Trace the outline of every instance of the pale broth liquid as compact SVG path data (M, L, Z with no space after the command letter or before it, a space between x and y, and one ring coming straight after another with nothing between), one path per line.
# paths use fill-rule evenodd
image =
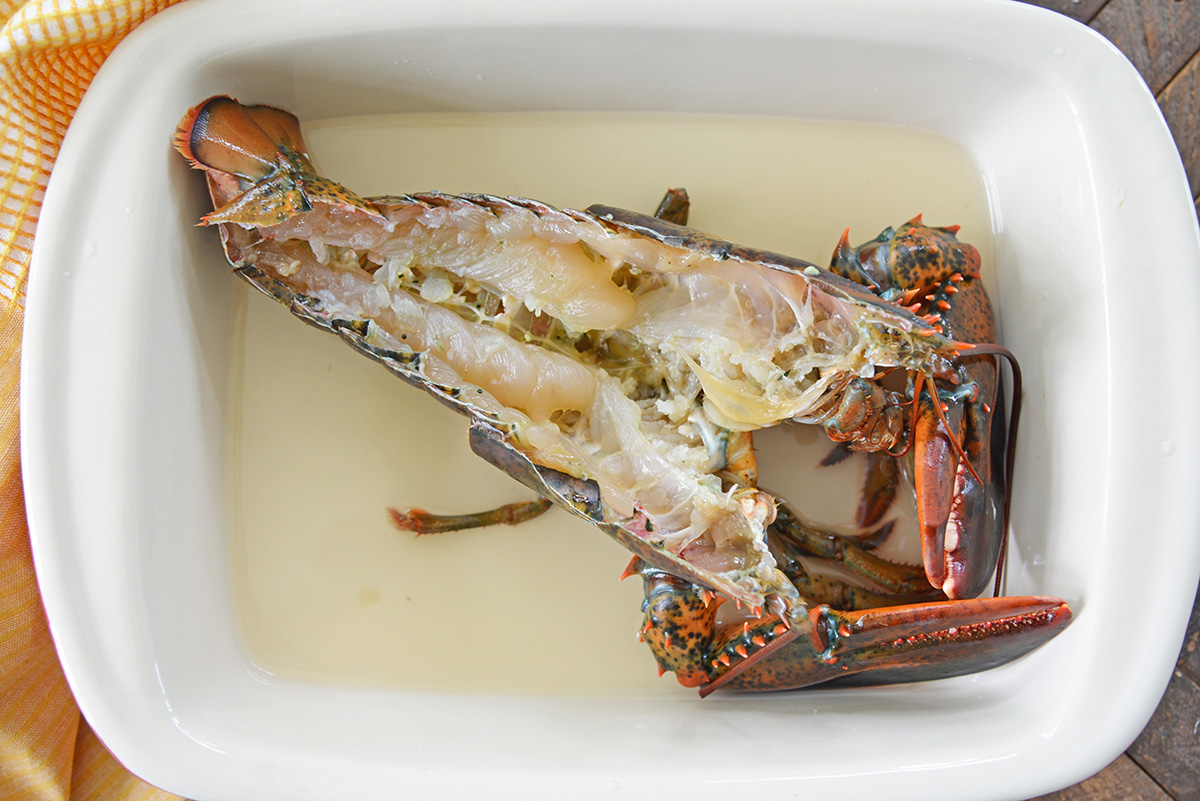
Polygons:
M681 693L672 677L658 678L651 652L637 640L642 592L638 578L617 582L630 557L604 534L556 509L527 524L420 537L393 529L385 510L415 506L441 513L472 512L535 496L469 451L466 420L247 287L238 286L229 440L232 585L245 647L265 680L273 676L346 685L458 691L546 693ZM333 120L306 126L306 139L321 172L364 195L434 190L528 196L562 207L584 208L594 202L652 212L667 186L684 186L692 197L691 225L733 241L826 263L844 227L856 245L921 212L929 225L961 224L960 237L979 247L987 270L993 253L991 211L980 170L958 144L910 129L861 124L710 116L604 113L439 113ZM757 435L761 482L812 521L837 528L851 524L862 477L862 461L817 466L831 446L822 431L787 425ZM911 531L911 504L894 511Z

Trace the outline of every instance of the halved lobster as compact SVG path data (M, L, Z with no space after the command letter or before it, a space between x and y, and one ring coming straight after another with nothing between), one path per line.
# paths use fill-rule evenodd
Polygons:
M813 601L829 591L853 605L878 605L887 595L848 588L804 571L801 554L826 551L902 598L961 598L979 593L993 572L1007 522L1003 423L993 423L999 397L992 315L978 275L978 256L949 229L929 229L917 220L856 250L843 238L830 271L793 258L733 245L683 226L686 199L670 193L656 217L596 205L584 211L559 210L528 199L434 193L365 199L314 173L295 116L217 96L192 109L181 122L175 146L206 175L215 210L203 222L218 225L228 260L248 282L468 417L473 450L552 501L607 532L630 550L647 589L645 636L661 665L686 684L764 689L798 687L861 673L867 682L924 679L975 671L1011 660L1050 639L1071 620L1062 600L1037 597L923 601L903 606L841 612ZM818 423L855 450L912 454L928 580L806 528L782 503L758 488L749 431L787 421ZM742 616L718 613L718 598L736 601ZM888 373L909 381L885 389Z

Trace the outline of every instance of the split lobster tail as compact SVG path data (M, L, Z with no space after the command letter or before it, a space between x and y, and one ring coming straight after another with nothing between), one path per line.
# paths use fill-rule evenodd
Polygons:
M823 605L793 619L786 631L739 660L716 661L711 680L699 690L704 696L719 688L745 690L793 689L836 680L840 684L870 685L927 680L969 674L1006 664L1032 651L1065 629L1073 615L1063 599L1035 596L937 602L850 612L839 611ZM758 628L779 628L779 620L766 622Z

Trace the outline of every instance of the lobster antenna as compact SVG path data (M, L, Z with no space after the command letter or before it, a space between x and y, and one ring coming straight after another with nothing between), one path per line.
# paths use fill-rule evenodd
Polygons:
M974 468L964 450L961 443L951 430L943 409L941 399L938 394L936 385L932 378L927 378L930 389L931 401L939 421L946 432L947 436L958 456L966 466L972 476L978 483L983 484L982 480ZM920 390L916 389L914 395L918 397Z
M1014 472L1016 439L1022 400L1022 380L1019 362L1011 351L997 344L983 343L973 345L972 351L1001 357L1009 363L1013 382L1012 407L1010 411L1005 459L1005 493L1003 509L1003 523L1005 535L1001 542L996 579L993 594L999 597L1007 552L1012 492L1012 477ZM1001 389L997 386L997 393Z
M925 375L916 371L914 381L914 390L912 399L896 405L907 405L911 407L910 422L908 426L908 435L903 447L898 451L894 451L890 448L884 450L888 455L897 458L905 456L914 446L916 435L916 428L915 424L917 409L917 403Z

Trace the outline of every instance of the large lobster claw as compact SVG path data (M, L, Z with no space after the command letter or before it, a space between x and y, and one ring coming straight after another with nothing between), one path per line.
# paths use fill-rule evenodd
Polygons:
M937 602L850 612L838 611L822 604L792 622L790 629L739 661L731 660L728 668L717 670L711 681L700 689L703 696L721 687L750 690L799 688L829 681L866 685L937 679L977 672L1005 664L1033 650L1060 632L1071 620L1070 608L1059 598L1027 596Z
M984 357L960 367L966 385L976 397L937 399L943 410L934 409L929 389L918 398L913 449L913 477L924 567L932 585L941 588L948 598L972 598L983 592L996 566L1007 524L1005 517L1006 470L996 462L1004 453L1004 422L995 415L994 408L979 397L986 391L989 398L995 397L998 381L996 365Z
M936 679L977 672L1010 662L1048 641L1069 624L1073 613L1061 598L1034 596L929 602L856 611L841 611L824 604L817 606L779 601L765 613L718 622L719 597L636 558L627 572L642 575L646 591L645 620L641 635L656 656L661 672L672 671L684 686L699 686L702 697L720 688L744 690L773 690L794 689L837 680L841 684L879 684Z

